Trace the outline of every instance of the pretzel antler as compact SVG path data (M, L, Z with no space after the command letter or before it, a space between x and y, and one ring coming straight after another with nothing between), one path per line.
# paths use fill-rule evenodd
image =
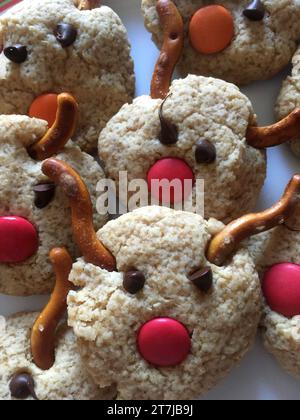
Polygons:
M113 256L104 246L98 238L93 227L93 208L89 193L79 174L65 162L52 158L45 161L42 166L43 173L51 179L56 184L62 188L69 200L72 213L72 224L74 239L77 245L86 261L109 271L114 271L116 266L115 260Z
M56 282L55 287L48 304L46 306L35 322L31 334L31 350L34 363L42 370L47 370L51 368L55 361L55 334L58 325L67 308L67 297L70 290L72 290L72 285L68 280L72 267L72 260L68 252L65 248L55 248L50 253L50 258L56 274Z
M176 65L181 57L184 45L184 26L182 18L175 4L170 0L158 0L156 8L159 16L161 25L163 29L164 40L161 52L155 67L151 85L151 97L154 99L164 99L168 94L174 70Z
M241 242L247 238L271 229L279 225L284 224L287 219L293 215L296 206L298 206L300 201L300 174L296 174L292 179L288 185L282 198L272 207L264 212L249 214L234 221L227 226L211 240L207 253L207 259L212 263L221 266L233 253L237 248Z
M91 10L100 6L102 1L100 0L76 0L78 10Z
M255 148L260 149L272 147L280 145L289 141L300 134L300 108L296 108L293 112L291 112L288 116L277 123L270 126L265 127L261 127L249 126L246 136L247 143Z
M75 131L78 117L78 105L75 99L71 94L63 93L58 96L58 107L55 121L53 125L40 140L29 148L28 152L33 159L41 161L46 159L56 154L64 147L67 142L73 135Z

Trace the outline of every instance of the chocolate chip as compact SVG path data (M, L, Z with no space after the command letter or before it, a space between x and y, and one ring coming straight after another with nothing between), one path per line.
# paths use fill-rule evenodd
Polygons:
M21 374L16 374L11 380L9 386L10 392L12 397L17 399L24 400L31 396L33 398L38 401L38 399L35 392L35 386L34 381L31 375L26 373L19 373Z
M163 108L165 103L168 98L168 96L162 103L160 107L159 113L159 117L161 126L161 131L159 137L160 142L165 145L172 145L177 143L178 141L178 131L177 126L166 119L163 114Z
M67 48L68 47L74 43L77 37L77 29L73 26L70 24L65 23L61 23L59 24L58 24L54 32L54 34L59 43L61 44L63 48Z
M200 164L206 164L213 163L216 159L216 150L215 146L209 141L204 139L203 140L199 140L196 145L196 149L195 154L196 162Z
M27 47L19 44L18 44L4 48L4 55L11 61L19 64L25 62L27 58L28 54Z
M42 183L44 184L39 184L33 187L33 188L35 195L35 201L34 203L37 208L42 209L46 207L52 200L54 198L55 190L56 188L54 183Z
M131 294L135 294L142 290L145 284L145 277L143 273L139 271L135 271L133 270L125 273L124 276L123 282L123 286L126 291Z
M198 270L187 278L199 289L203 292L206 293L212 288L213 282L213 275L212 271L210 267L206 267L203 269Z
M266 11L264 6L260 0L255 0L251 2L243 12L244 16L253 21L259 21L263 20Z

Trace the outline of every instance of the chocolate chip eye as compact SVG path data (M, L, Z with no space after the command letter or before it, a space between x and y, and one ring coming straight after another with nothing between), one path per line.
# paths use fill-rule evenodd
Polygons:
M205 267L205 268L198 270L192 274L188 277L191 282L200 290L205 293L209 292L213 285L213 275L212 271L210 267Z
M253 21L259 21L263 20L264 16L265 16L266 10L264 6L260 0L255 0L251 2L243 12L244 16Z
M15 63L20 64L26 61L28 54L27 47L19 44L18 44L4 48L4 55L11 61Z
M133 270L129 271L124 274L123 282L123 286L125 290L129 293L133 295L138 293L141 289L142 290L145 284L145 277L143 273L139 271Z
M51 183L44 183L34 186L33 188L35 195L35 203L34 201L35 206L39 209L43 209L44 208L51 202L54 197L56 188L55 184Z
M61 23L59 24L58 24L54 32L54 34L57 40L62 46L64 48L66 48L72 45L75 41L77 37L77 29L73 26L70 24L65 23Z
M206 164L213 163L216 159L216 150L215 146L209 141L204 139L203 140L199 140L196 145L195 157L198 164Z
M31 375L27 373L20 373L13 376L13 377L10 382L9 386L10 392L12 397L17 399L24 400L31 396L33 398L38 401L38 399L35 392L35 386L34 381Z
M177 143L178 141L178 130L177 126L166 119L163 112L163 108L165 103L168 98L168 96L162 103L160 107L159 114L161 129L159 137L159 141L164 145L172 145Z

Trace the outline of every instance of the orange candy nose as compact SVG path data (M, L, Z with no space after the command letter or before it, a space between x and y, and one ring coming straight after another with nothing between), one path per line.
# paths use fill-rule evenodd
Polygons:
M195 13L191 20L189 28L189 33L190 41L194 49L200 53L205 54L214 54L222 51L229 46L234 36L234 23L232 14L225 7L218 5L210 5L212 6L207 6L200 9Z
M54 123L56 118L57 108L57 101L58 95L49 93L48 94L44 94L36 98L32 103L29 110L29 116L45 120L48 122L49 129Z

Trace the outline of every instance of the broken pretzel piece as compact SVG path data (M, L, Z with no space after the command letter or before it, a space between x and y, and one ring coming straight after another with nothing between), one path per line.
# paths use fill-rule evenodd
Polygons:
M284 223L288 218L292 216L300 201L300 174L296 174L292 179L287 187L283 196L273 207L263 212L250 214L242 217L232 222L211 240L207 253L207 259L212 263L219 266L223 265L228 258L232 255L242 241L254 235L264 232Z
M72 168L64 162L52 158L45 161L42 166L43 173L51 179L57 186L61 187L69 200L72 214L72 227L75 242L80 250L86 262L93 264L109 271L114 271L116 266L115 258L104 246L98 238L94 229L93 222L93 208L89 193L79 174Z
M72 285L68 280L72 267L72 260L68 252L65 248L54 248L50 253L50 259L54 268L56 276L56 282L55 287L48 304L36 320L31 333L31 349L33 360L37 367L43 370L47 370L51 368L55 361L55 334L58 325L67 308L67 297L70 290L72 290Z
M91 10L100 6L101 4L101 0L77 0L77 8L80 10Z
M151 86L151 97L154 99L164 99L168 94L173 74L175 67L182 55L184 44L184 26L182 18L175 4L170 0L158 0L157 5L157 10L163 30L164 40L161 52L154 71Z

